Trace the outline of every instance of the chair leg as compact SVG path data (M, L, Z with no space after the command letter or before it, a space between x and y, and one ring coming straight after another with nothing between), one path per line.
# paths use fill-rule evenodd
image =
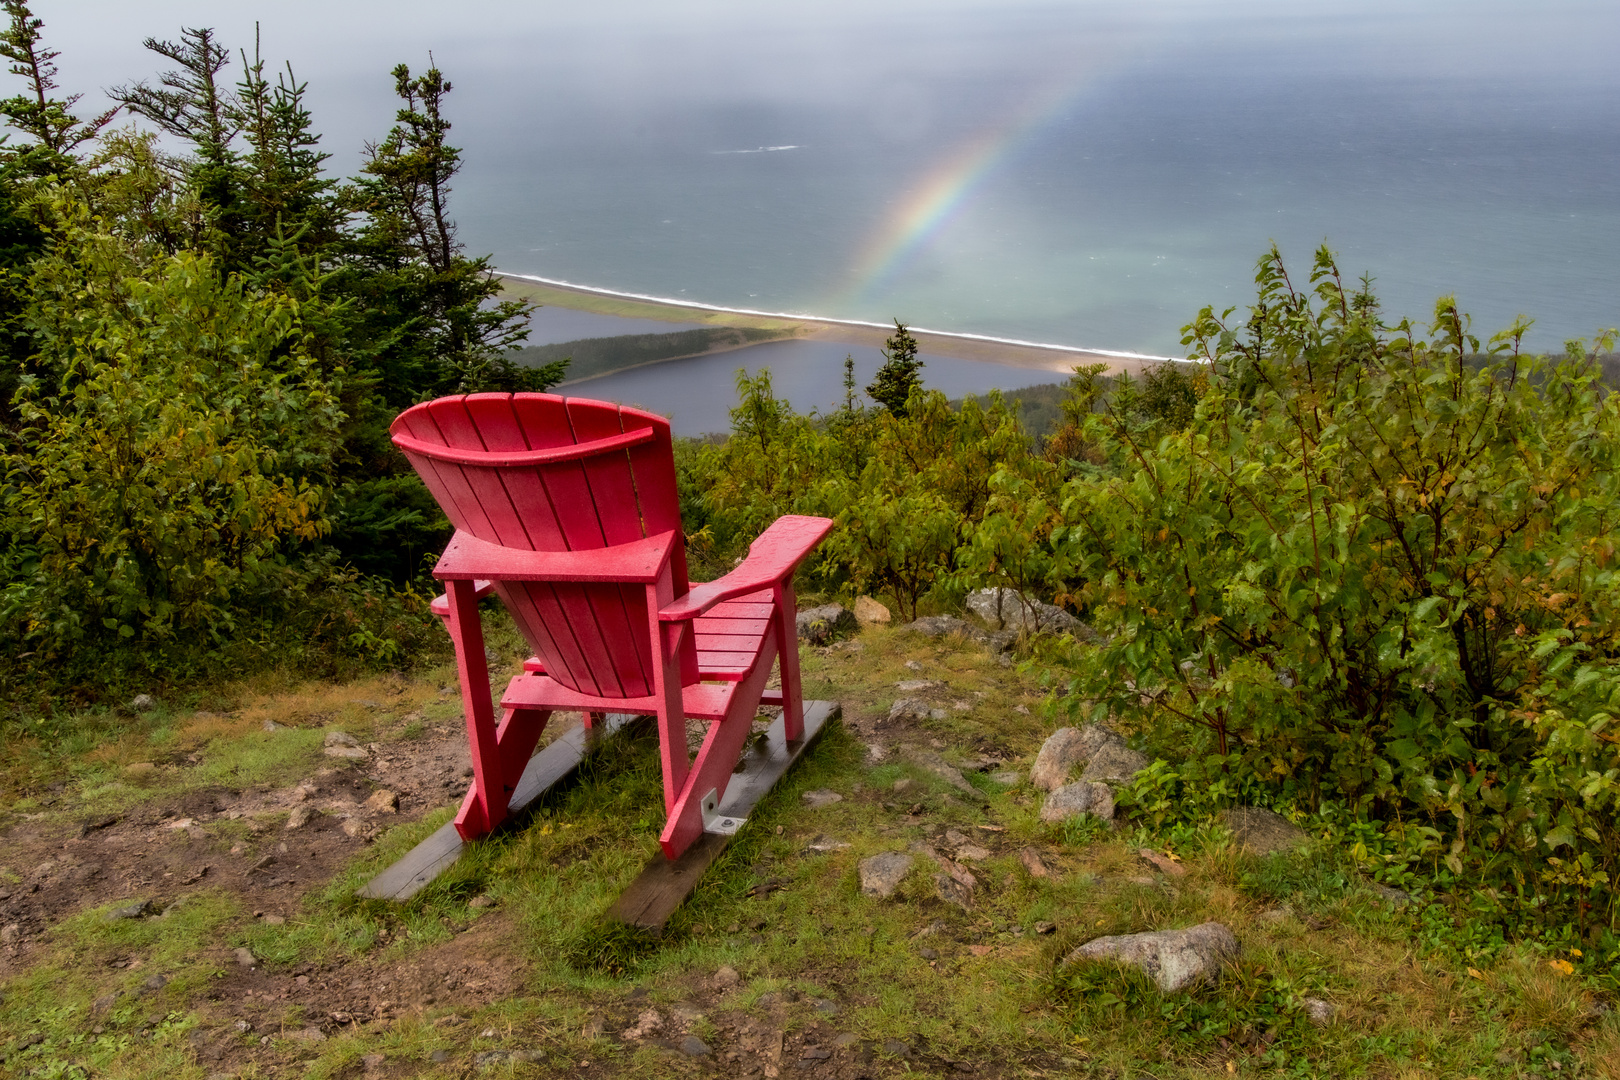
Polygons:
M465 839L473 839L494 829L508 816L510 800L551 715L551 710L523 709L506 709L496 734L498 785L487 788L481 787L476 779L466 796L455 820L457 831ZM487 804L498 808L498 813L491 815L482 808Z
M750 734L761 696L772 666L772 643L768 638L752 672L737 686L725 718L711 724L678 797L670 809L660 843L667 858L674 860L686 851L703 831L703 798L712 789L722 802L737 761Z
M790 578L778 583L774 591L774 609L772 617L776 627L783 708L785 738L789 742L796 742L803 738L803 707L797 639L795 592Z
M506 817L506 801L500 797L504 778L489 686L489 677L474 585L472 581L447 581L448 616L446 622L455 650L474 776L473 785L456 823L457 832L467 841L486 834Z

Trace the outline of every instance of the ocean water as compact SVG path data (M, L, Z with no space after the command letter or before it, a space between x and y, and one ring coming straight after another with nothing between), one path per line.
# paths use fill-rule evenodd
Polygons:
M350 172L393 120L390 66L438 64L455 84L446 106L464 162L451 205L467 248L509 271L720 305L801 312L1158 354L1180 353L1179 330L1206 303L1222 309L1251 299L1254 260L1275 240L1302 279L1316 244L1330 243L1347 275L1373 274L1389 315L1426 319L1438 294L1454 293L1487 334L1522 313L1538 320L1530 342L1545 349L1620 322L1615 256L1620 240L1620 4L1582 0L1329 0L1311 5L1264 0L825 0L764 5L740 0L601 0L585 6L490 0L455 10L425 0L285 1L262 12L206 0L75 0L72 17L42 9L67 88L98 104L98 86L152 76L160 69L139 38L213 24L229 47L251 46L258 18L266 58L294 63L337 171Z

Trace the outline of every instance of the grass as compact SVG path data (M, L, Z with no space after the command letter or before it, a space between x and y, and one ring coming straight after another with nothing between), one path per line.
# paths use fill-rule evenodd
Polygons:
M996 756L1025 769L1048 728L1038 674L1008 668L973 647L876 629L847 644L803 654L809 694L840 699L847 715L759 807L658 939L606 924L601 915L656 849L660 794L655 745L645 739L611 739L586 762L577 783L548 797L528 827L481 843L406 906L356 899L353 889L449 818L449 806L391 828L329 880L307 890L286 922L271 926L228 890L205 887L159 918L108 921L105 903L65 915L0 986L0 1048L13 1075L205 1078L199 1046L227 1044L234 1076L359 1077L367 1055L383 1055L395 1075L466 1076L477 1053L537 1049L544 1059L499 1061L480 1076L655 1076L792 1070L801 1047L847 1033L857 1041L804 1071L857 1067L866 1075L1109 1076L1115 1077L1616 1077L1620 1026L1592 989L1534 942L1514 942L1481 958L1467 951L1467 928L1440 924L1420 903L1397 909L1373 891L1344 854L1325 848L1254 859L1214 826L1177 836L1184 877L1153 873L1135 849L1164 842L1141 828L1041 822L1038 792L971 772L981 799L970 799L900 752L900 734L881 723L902 679L937 680L929 695L945 710L904 737L963 766ZM324 729L339 727L380 742L414 739L455 719L444 668L389 682L234 688L226 713L162 711L102 729L101 739L37 759L29 786L8 791L5 809L15 823L40 789L98 811L221 784L289 785L308 772ZM332 1029L321 1043L293 1037L323 1014L295 995L253 1033L231 1029L234 1002L218 1000L223 950L246 945L278 986L300 971L363 971L365 980L410 982L469 941L488 941L469 979L499 968L515 989L482 1001L426 1000L389 1018ZM1073 947L1096 936L1194 924L1214 919L1231 927L1244 949L1216 986L1167 995L1123 968L1061 963ZM921 859L891 901L859 896L859 860L935 842L947 828L981 838L994 854L970 867L978 882L971 911L944 903ZM691 1033L735 1060L690 1059L665 1046L616 1038L647 1008L666 1018L665 1037ZM1053 874L1033 878L1017 852L1036 847ZM836 791L843 800L812 811L801 796L812 788ZM266 740L263 720L297 728L292 739ZM122 772L137 760L163 764L140 782ZM489 638L505 662L517 642L499 630ZM723 967L737 972L736 988L721 994L713 980ZM1312 1022L1311 999L1333 1007L1331 1023ZM779 1062L768 1051L778 1032L788 1049ZM818 836L849 846L813 851Z

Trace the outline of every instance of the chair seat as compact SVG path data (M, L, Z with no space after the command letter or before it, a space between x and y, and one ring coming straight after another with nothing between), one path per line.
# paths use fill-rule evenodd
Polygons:
M739 682L751 671L768 628L772 607L771 590L763 590L716 605L709 613L694 620L700 681ZM523 665L525 673L545 675L544 662L538 657L530 657Z

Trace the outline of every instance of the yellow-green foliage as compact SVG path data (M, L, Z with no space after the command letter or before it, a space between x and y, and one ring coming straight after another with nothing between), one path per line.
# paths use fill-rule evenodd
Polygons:
M324 532L322 476L328 468L340 414L326 381L303 352L298 303L285 296L248 291L239 277L222 275L211 256L193 251L153 255L108 229L72 189L63 187L49 196L50 247L34 265L29 316L40 349L20 394L21 446L5 462L14 486L6 501L7 518L25 565L6 597L23 616L23 635L40 650L55 650L108 634L162 638L181 632L223 633L246 596L274 588L284 568L278 556L288 542L307 541Z

